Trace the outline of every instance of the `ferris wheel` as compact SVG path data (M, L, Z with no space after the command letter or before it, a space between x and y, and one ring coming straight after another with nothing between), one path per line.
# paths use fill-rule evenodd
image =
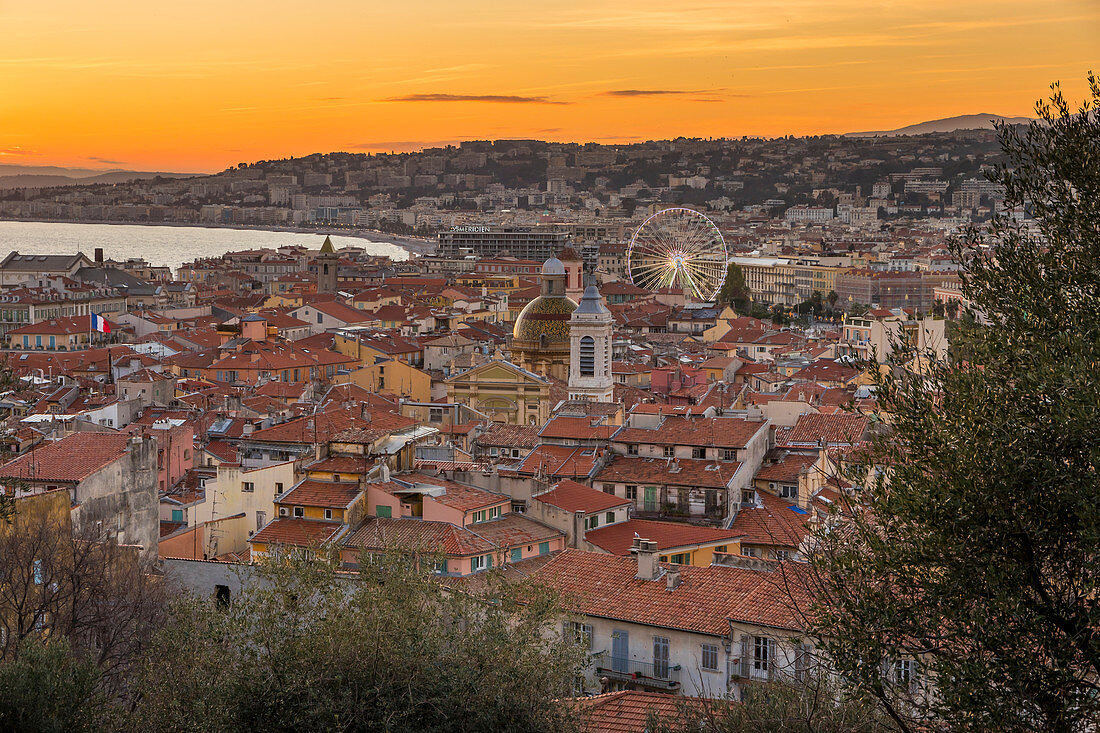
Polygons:
M724 239L719 229L708 217L692 209L676 207L662 210L648 217L638 228L631 239L627 252L627 272L631 282L640 287L653 290L672 287L682 289L690 296L704 301L713 299L722 287L726 274L728 258Z

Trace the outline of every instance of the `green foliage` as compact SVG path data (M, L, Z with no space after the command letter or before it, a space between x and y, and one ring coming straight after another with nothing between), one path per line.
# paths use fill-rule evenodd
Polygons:
M826 674L818 674L800 682L793 680L779 680L773 683L749 686L739 702L715 701L704 704L688 701L682 702L674 719L654 719L646 729L657 733L883 733L892 730L892 723L878 708L874 700L863 696L846 694Z
M731 262L728 266L725 279L717 297L718 302L730 305L737 312L743 314L749 313L751 305L750 292L741 269L736 263Z
M518 731L571 730L567 709L553 701L567 695L583 663L583 651L559 640L554 600L527 588L521 605L514 587L489 587L485 598L450 591L437 580L397 557L382 557L365 564L363 576L354 580L314 561L292 560L259 566L242 593L223 608L207 600L182 602L174 611L173 620L158 639L141 683L143 694L137 713L139 725L175 730Z
M873 370L879 407L890 414L891 433L879 435L852 479L863 484L867 510L843 530L826 533L811 560L819 573L819 604L812 619L819 643L852 686L879 699L899 728L934 727L971 731L1084 731L1100 719L1100 483L1100 383L1095 376L1100 357L1100 122L1096 115L1100 84L1090 75L1092 101L1075 114L1055 86L1051 102L1037 107L1043 120L1022 133L1010 127L999 131L1008 162L996 171L1010 206L1024 206L1036 219L1039 236L1007 217L996 218L989 231L972 230L954 246L964 263L963 292L990 325L962 318L953 329L955 361L927 358L919 373L901 368L913 354L906 344L892 360L893 370ZM920 683L900 684L891 672L890 659L920 659ZM886 468L869 481L867 472L875 465Z
M101 691L99 670L96 665L75 655L65 640L45 643L33 639L22 643L16 659L0 665L0 730L37 731L45 733L63 733L107 730L112 728L114 710Z

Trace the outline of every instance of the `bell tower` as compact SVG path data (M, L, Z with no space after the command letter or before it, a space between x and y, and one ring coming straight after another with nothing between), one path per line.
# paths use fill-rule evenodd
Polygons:
M329 237L327 236L315 261L317 268L317 293L335 293L337 289L337 274L339 258Z
M609 402L613 401L614 384L611 369L612 336L614 320L594 282L590 280L577 308L570 317L570 364L568 385L569 399Z

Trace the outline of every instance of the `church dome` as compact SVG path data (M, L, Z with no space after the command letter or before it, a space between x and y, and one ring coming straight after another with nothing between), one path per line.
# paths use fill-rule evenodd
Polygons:
M543 295L533 300L524 307L517 318L513 331L514 340L534 342L544 339L547 344L568 344L570 337L570 318L573 311L577 309L578 304L568 297Z
M555 257L551 257L550 259L546 260L542 268L542 275L566 275L566 271L563 262Z

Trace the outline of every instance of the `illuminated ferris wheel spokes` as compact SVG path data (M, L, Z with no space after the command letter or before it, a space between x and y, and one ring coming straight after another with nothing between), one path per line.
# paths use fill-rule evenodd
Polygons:
M727 255L724 239L716 225L704 215L691 209L677 207L663 210L647 218L638 228L631 240L627 253L627 269L631 282L640 287L654 290L673 287L684 290L688 295L701 300L710 300L716 295L724 280L727 266Z

